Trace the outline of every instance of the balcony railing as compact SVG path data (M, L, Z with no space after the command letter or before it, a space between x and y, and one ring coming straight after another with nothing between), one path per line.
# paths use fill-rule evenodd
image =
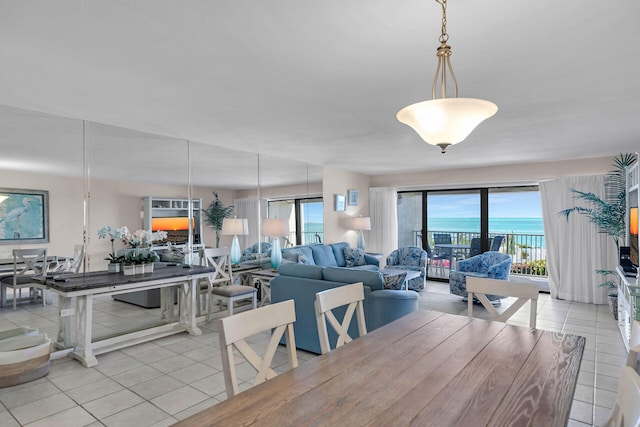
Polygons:
M540 234L500 233L490 233L488 238L492 239L498 235L504 236L498 251L511 255L512 259L511 273L516 274L541 277L547 277L546 260L546 249L544 235ZM479 233L462 232L452 231L442 231L430 230L427 236L429 244L433 249L435 245L433 235L435 233L440 233L449 234L451 237L451 244L470 245L472 238L480 237ZM469 256L468 250L458 250L458 254L454 253L455 260L459 260ZM422 246L422 233L417 230L414 234L415 246Z

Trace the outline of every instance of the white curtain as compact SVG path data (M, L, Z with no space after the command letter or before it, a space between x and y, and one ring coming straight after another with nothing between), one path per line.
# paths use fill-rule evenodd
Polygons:
M238 236L241 249L243 250L252 245L260 241L260 232L261 218L265 217L267 213L266 204L266 200L262 199L259 204L258 198L250 198L246 199L234 199L234 213L237 218L246 218L248 223L249 234L245 236Z
M398 230L397 207L397 192L396 188L391 187L369 188L369 212L371 220L371 228L367 245L370 251L375 252L383 253L384 255L381 261L381 269L383 266L387 255L398 246Z
M552 298L598 304L606 303L607 289L597 286L608 279L617 280L617 278L610 276L606 278L594 270L614 270L618 263L614 240L606 234L598 232L598 228L584 215L574 211L567 220L557 214L561 211L576 206L590 207L585 202L575 199L575 195L570 189L593 193L597 195L604 195L604 176L587 176L585 177L569 177L540 183L540 192L542 204L546 248L547 268Z

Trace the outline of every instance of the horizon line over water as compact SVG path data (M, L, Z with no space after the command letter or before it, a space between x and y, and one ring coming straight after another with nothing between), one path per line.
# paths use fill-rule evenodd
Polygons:
M516 218L489 218L489 233L537 234L543 235L544 231L543 218L539 217L523 218L520 217ZM480 232L480 218L457 218L429 218L428 223L429 230L446 231L471 232Z

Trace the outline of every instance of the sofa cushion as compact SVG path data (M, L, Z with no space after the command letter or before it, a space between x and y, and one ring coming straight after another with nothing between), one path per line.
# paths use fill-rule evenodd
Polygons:
M336 267L326 267L323 271L323 280L346 283L353 283L362 282L364 286L368 286L373 290L379 290L384 289L384 281L381 273L377 271L362 270Z
M348 243L344 242L337 242L339 243L335 243L328 245L332 248L336 261L338 267L345 267L346 265L346 261L344 255L344 247L349 248L350 246Z
M311 265L315 265L312 251L310 247L306 246L293 247L295 248L287 249L282 251L282 255L284 259L287 259L296 263L300 262L299 257L301 255L305 256L302 263Z
M330 246L322 245L315 245L310 247L313 255L313 260L316 265L331 266L337 266L336 259L333 250Z
M306 265L295 263L287 263L281 265L278 270L280 275L284 276L288 276L319 280L323 280L323 270L326 268L322 266L310 265Z
M354 248L346 247L343 249L345 261L345 267L351 267L365 265L366 263L364 256L364 251L360 249Z

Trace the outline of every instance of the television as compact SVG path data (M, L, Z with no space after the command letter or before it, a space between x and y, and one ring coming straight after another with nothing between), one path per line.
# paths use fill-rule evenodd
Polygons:
M629 211L629 261L636 269L639 265L639 258L638 219L638 207L631 207Z
M189 234L189 218L186 216L176 216L172 217L155 217L151 219L151 227L152 231L163 231L167 232L167 237L163 243L179 244L183 244L187 243ZM193 243L198 244L200 243L200 235L195 231L197 230L196 217L193 217L191 223L191 227L194 233L193 236ZM163 242L158 242L162 244Z

